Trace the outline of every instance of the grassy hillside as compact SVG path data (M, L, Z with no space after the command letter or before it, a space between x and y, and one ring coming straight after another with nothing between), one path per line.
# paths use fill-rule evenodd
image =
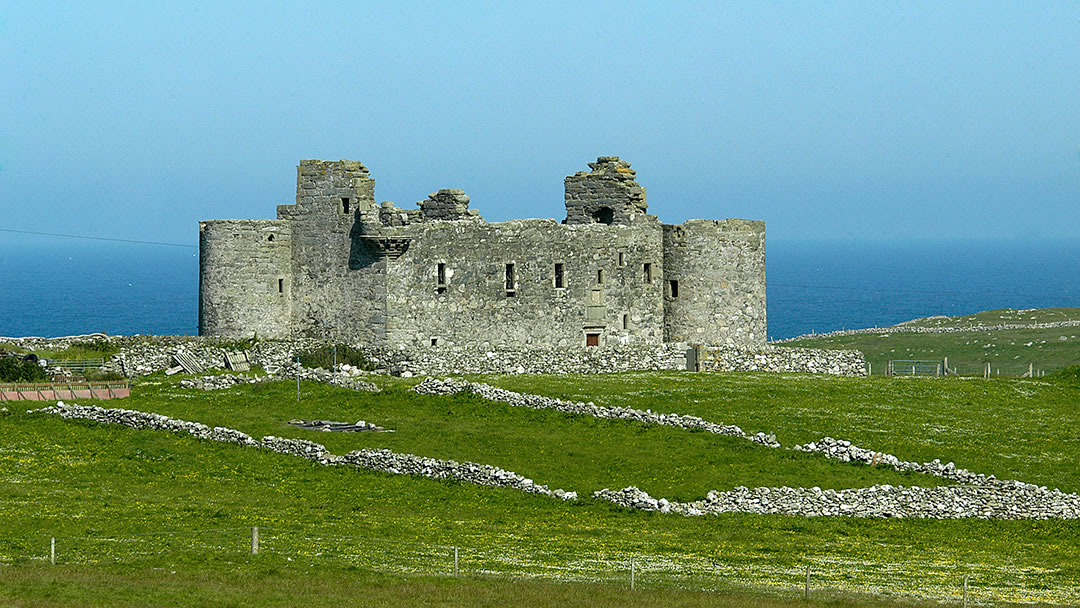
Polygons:
M948 356L950 367L957 367L960 374L980 375L988 361L995 375L1019 376L1027 372L1030 363L1038 370L1049 372L1080 363L1080 326L1040 328L985 328L1003 325L1029 325L1059 321L1080 320L1080 307L1030 310L998 310L954 317L931 317L902 323L897 327L955 328L962 331L943 333L913 333L884 329L878 332L822 337L811 337L781 344L785 346L821 348L856 349L862 351L872 365L874 374L883 374L888 360L940 360Z
M373 604L420 603L418 593L441 605L562 604L717 605L717 596L672 588L725 590L725 605L757 605L761 592L781 598L799 596L807 563L814 568L814 585L847 594L880 594L958 599L962 576L971 575L973 599L1080 602L1080 524L1070 521L920 521L737 515L697 518L628 511L587 498L573 503L508 490L314 465L295 458L163 432L134 430L34 415L12 406L0 418L0 563L12 566L0 578L0 597L19 605L227 604L234 605L342 605L366 588ZM316 440L337 453L368 446L496 465L587 496L599 488L637 485L657 496L686 500L739 485L862 486L878 483L930 485L940 480L768 448L726 437L509 407L470 396L422 397L408 391L409 381L381 377L384 393L370 394L305 383L300 403L290 382L244 386L213 393L182 389L174 378L157 377L136 387L136 397L107 405L157 412L249 432ZM1074 491L1080 490L1079 384L1072 380L842 379L795 375L638 373L583 377L491 377L484 380L509 388L616 405L691 413L753 431L774 431L785 446L833 435L910 459L942 458L971 469ZM375 421L395 433L336 434L302 430L283 424L293 417ZM260 526L262 555L249 556L250 526ZM52 536L58 537L59 567L43 566ZM429 578L452 571L454 546L466 579ZM631 556L637 570L638 596L626 590ZM542 581L596 581L552 588ZM537 579L520 587L504 577Z

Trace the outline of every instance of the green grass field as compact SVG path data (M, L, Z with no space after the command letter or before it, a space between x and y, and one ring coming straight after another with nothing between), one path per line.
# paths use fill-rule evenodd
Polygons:
M305 383L299 404L291 382L248 385L211 393L180 388L175 377L154 376L136 385L132 399L102 403L240 429L257 437L268 434L317 440L336 452L375 447L502 466L550 486L578 491L584 499L571 503L509 490L315 465L296 458L183 436L26 414L23 402L0 414L0 564L0 605L344 605L362 595L373 605L732 605L780 605L800 600L807 564L822 605L910 604L914 599L959 601L962 577L970 576L972 601L1080 603L1080 523L1073 521L973 521L875 520L739 515L697 518L629 511L589 498L593 490L637 485L657 497L685 500L741 485L790 485L841 488L882 483L920 485L942 483L939 479L767 448L736 438L511 407L470 396L424 397L407 390L416 381L377 377L384 393L370 394ZM1080 492L1080 384L1073 380L876 378L853 379L792 375L652 372L589 376L508 376L478 378L507 388L595 402L693 414L753 431L775 432L785 447L830 435L913 460L942 459L981 472ZM293 417L374 421L395 433L334 434L298 429L284 423ZM250 556L250 527L259 525L261 554ZM57 537L58 566L47 566L50 537ZM462 578L451 578L454 547L458 548ZM637 590L628 591L630 560L635 562Z
M829 337L813 337L783 343L783 346L819 348L854 349L863 351L875 374L883 374L889 360L941 360L948 356L950 366L963 375L981 375L986 363L990 362L993 375L1020 376L1028 371L1029 364L1033 364L1036 371L1051 372L1080 363L1080 326L1041 328L985 329L988 325L1028 325L1058 321L1080 320L1080 307L1030 310L998 310L954 317L932 317L905 322L902 326L964 328L979 326L984 329L944 333L913 333L883 330L879 332Z

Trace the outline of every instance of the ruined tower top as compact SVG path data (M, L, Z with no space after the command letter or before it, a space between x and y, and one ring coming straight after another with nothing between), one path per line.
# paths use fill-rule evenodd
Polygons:
M607 224L629 224L632 215L646 213L647 207L645 189L635 181L636 174L631 165L615 156L601 156L594 162L588 163L591 172L582 171L565 178L565 202L567 210L566 224L602 223Z

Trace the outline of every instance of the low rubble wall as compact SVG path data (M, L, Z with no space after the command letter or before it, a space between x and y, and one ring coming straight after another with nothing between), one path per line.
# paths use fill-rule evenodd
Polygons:
M435 347L411 350L400 350L358 345L381 373L407 377L428 375L437 376L472 374L588 374L648 370L750 371L818 373L848 376L865 375L865 360L859 351L792 348L784 348L767 345L756 347L694 346L683 343L666 343L661 345L643 346L614 345L603 347L516 349L471 349L459 347ZM137 336L131 337L94 335L92 339L111 342L121 349L106 362L105 369L129 377L136 377L170 369L180 355L208 370L225 368L226 354L245 348L253 364L284 374L299 352L325 346L325 342L313 339L257 342L253 345L225 343L218 339L186 336ZM87 337L46 339L42 338L4 339L10 343L27 350L60 349Z
M430 458L382 449L363 449L350 452L342 456L333 455L321 444L306 440L266 436L259 441L240 431L224 427L210 427L201 423L171 418L160 414L115 408L66 404L61 401L52 406L32 411L38 413L56 415L66 419L81 419L139 429L165 430L189 434L200 439L241 445L304 458L326 466L348 465L386 473L414 475L438 479L448 479L472 484L510 488L525 492L555 497L565 500L575 500L578 494L560 489L552 489L516 473L490 465Z
M771 345L757 348L719 347L700 347L698 351L699 361L698 365L701 371L748 371L812 373L845 376L866 376L866 359L860 351L777 347Z

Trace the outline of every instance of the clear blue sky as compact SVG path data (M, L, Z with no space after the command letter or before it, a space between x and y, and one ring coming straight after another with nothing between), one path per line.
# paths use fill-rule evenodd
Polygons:
M632 2L140 3L0 2L0 227L196 244L199 219L274 217L275 205L293 201L296 163L302 158L355 159L367 164L376 180L376 198L409 207L439 187L461 187L488 220L564 216L561 179L600 155L619 155L635 165L652 211L669 223L696 217L764 219L771 239L830 238L1080 238L1080 5L1075 2L838 2L638 3ZM0 233L0 244L44 241Z

